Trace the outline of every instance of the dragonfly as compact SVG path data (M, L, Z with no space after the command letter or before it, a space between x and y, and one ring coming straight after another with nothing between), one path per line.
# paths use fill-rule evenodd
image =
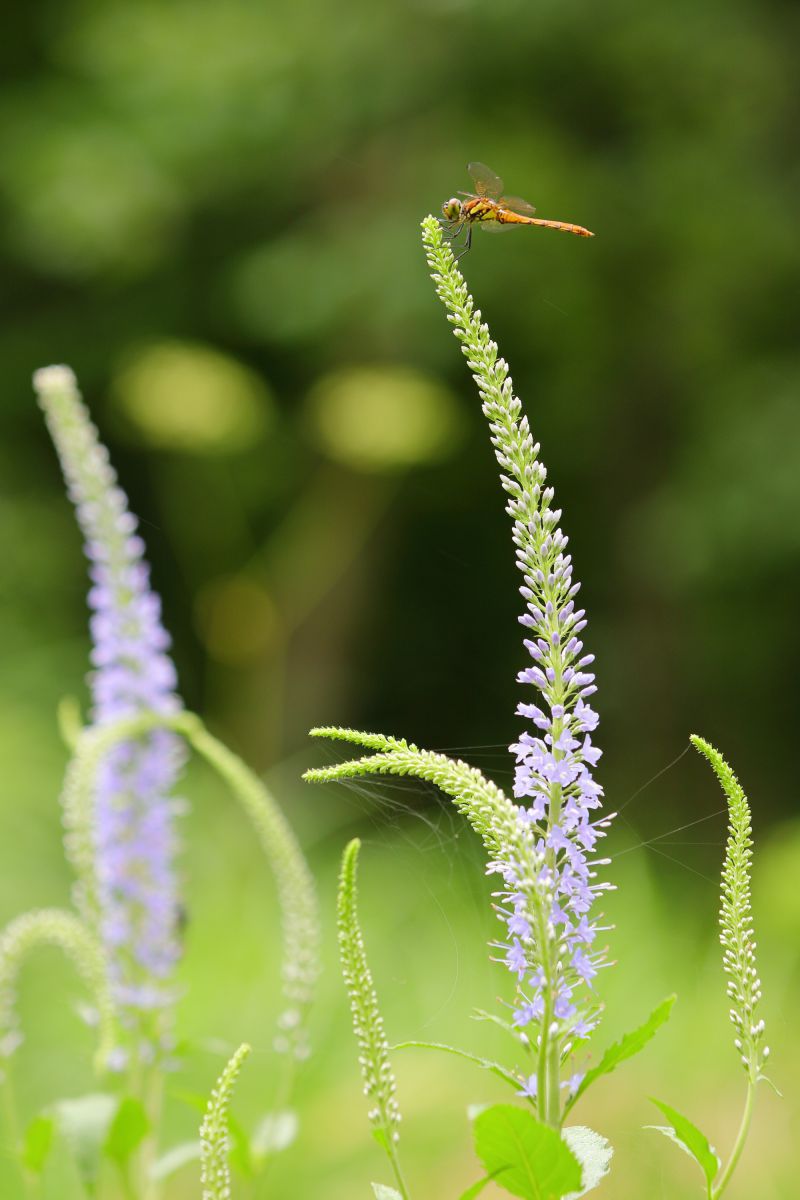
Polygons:
M458 192L467 199L450 198L443 204L442 210L450 241L462 235L466 235L465 243L456 258L471 248L473 226L477 225L488 231L496 231L516 225L540 226L572 233L582 237L594 237L593 233L580 225L535 217L535 208L526 201L516 197L503 195L504 184L501 178L483 163L472 162L466 167L474 183L474 192Z

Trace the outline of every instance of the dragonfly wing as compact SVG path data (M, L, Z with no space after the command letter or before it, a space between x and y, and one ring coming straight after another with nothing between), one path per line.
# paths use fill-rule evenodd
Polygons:
M513 228L513 224L503 224L499 222L491 220L483 220L477 223L479 228L486 232L504 232Z
M503 196L499 201L501 206L517 214L528 216L533 216L536 211L535 207L528 202L516 196Z
M502 194L503 180L484 164L477 162L470 162L467 167L468 172L474 182L476 194L482 197L487 197L491 199L497 199Z

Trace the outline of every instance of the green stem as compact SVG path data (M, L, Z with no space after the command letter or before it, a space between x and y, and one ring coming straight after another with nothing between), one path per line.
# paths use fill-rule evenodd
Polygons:
M753 1112L755 1092L755 1085L752 1079L748 1079L747 1093L740 1127L727 1165L717 1185L710 1193L711 1200L718 1200L723 1193L733 1174L743 1150L748 1134Z
M157 1133L160 1123L163 1100L164 1082L163 1072L157 1067L151 1071L149 1080L145 1080L145 1089L144 1102L150 1128L149 1132L142 1144L140 1154L141 1193L144 1200L158 1200L160 1192L160 1183L153 1175L153 1167L156 1160L158 1148Z
M549 1046L548 1069L548 1086L547 1123L556 1129L560 1129L561 1119L561 1105L560 1086L561 1080L559 1043L557 1037L551 1037Z
M3 1082L2 1086L4 1114L10 1137L13 1145L14 1157L18 1165L23 1182L25 1196L33 1200L40 1194L38 1183L25 1168L20 1158L22 1142L21 1133L10 1063L7 1058L2 1065Z
M387 1139L387 1143L388 1153L398 1190L403 1200L409 1200L409 1192L402 1172L394 1143L389 1135Z

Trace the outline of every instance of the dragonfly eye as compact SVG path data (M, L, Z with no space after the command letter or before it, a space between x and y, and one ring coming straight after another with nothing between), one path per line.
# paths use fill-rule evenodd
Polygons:
M460 201L456 198L451 198L443 204L442 209L444 217L450 221L458 220L461 214L461 210L462 206Z

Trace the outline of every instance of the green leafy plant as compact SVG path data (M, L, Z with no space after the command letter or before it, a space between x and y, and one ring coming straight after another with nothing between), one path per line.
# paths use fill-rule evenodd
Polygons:
M476 1153L486 1173L461 1199L477 1195L490 1180L525 1200L574 1200L595 1188L608 1172L612 1151L606 1138L585 1127L565 1127L564 1120L589 1087L644 1048L668 1018L676 997L667 997L640 1026L606 1049L590 1068L585 1047L598 1026L602 1009L594 981L609 961L595 940L602 928L595 901L612 885L598 874L610 861L595 850L611 822L600 810L602 791L593 774L601 752L591 741L599 719L588 701L597 688L581 638L587 619L575 603L578 589L554 494L505 363L471 297L438 221L429 216L423 223L423 239L434 283L477 385L512 522L516 560L523 577L525 645L533 662L517 678L538 691L537 703L520 703L517 712L533 724L510 748L516 757L513 797L464 761L422 749L401 738L331 726L312 729L312 736L353 744L369 753L305 772L312 782L347 780L368 775L408 776L433 783L450 798L482 840L488 858L487 872L501 877L495 907L506 937L492 944L516 981L511 1022L492 1017L514 1037L522 1061L510 1067L453 1046L413 1042L466 1058L509 1084L528 1106L501 1104L481 1110L472 1122ZM741 1154L752 1108L752 1095L767 1053L762 1047L763 1025L754 1012L760 996L749 915L750 814L741 789L717 752L696 737L693 743L711 760L730 802L731 833L723 876L722 936L739 1053L749 1077L745 1117L732 1156L724 1170L704 1136L676 1111L657 1101L669 1124L667 1132L695 1158L704 1172L710 1200L720 1197ZM340 950L368 1092L384 1079L393 1105L394 1081L355 908L356 841L345 851L340 888ZM391 1159L396 1131L390 1109L378 1103L371 1114ZM405 1183L396 1175L400 1189L375 1194L409 1196Z

